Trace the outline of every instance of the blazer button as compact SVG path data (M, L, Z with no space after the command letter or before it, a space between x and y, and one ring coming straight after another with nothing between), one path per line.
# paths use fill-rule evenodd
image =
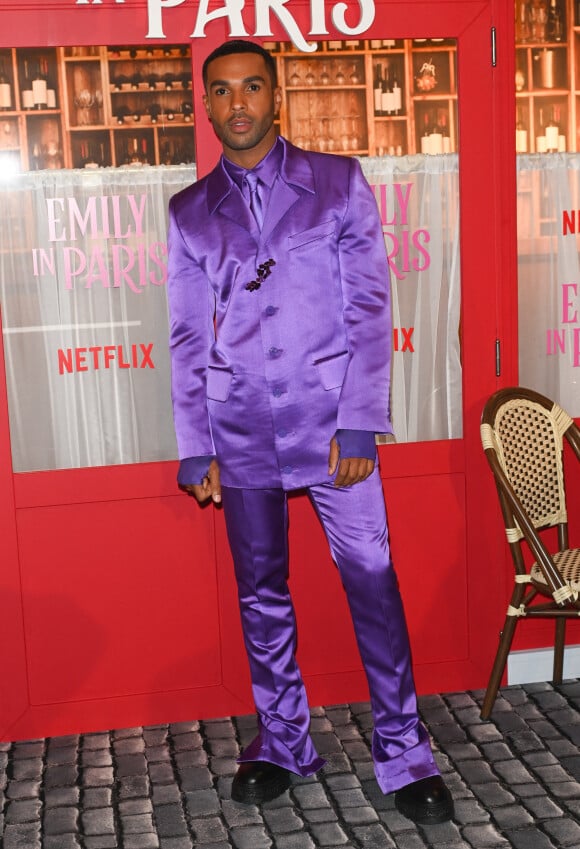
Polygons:
M272 392L272 394L275 398L279 398L284 394L285 390L280 387L275 387Z
M281 470L283 474L291 474L293 470L293 467L288 465L283 467L282 468Z
M276 347L271 347L268 352L268 354L271 359L275 359L281 356L284 350Z
M278 311L276 307L272 305L268 305L265 309L265 313L267 316L271 316L275 315Z

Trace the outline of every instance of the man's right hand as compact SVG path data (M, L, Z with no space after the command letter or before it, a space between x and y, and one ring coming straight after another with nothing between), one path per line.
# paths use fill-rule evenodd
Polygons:
M197 485L187 485L182 487L193 495L199 503L205 503L210 497L215 504L221 503L221 491L219 467L217 462L214 458L210 464L207 476L204 477L202 483Z

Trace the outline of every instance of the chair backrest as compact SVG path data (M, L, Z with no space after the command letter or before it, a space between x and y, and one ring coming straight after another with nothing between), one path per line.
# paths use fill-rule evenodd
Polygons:
M497 391L485 405L482 417L481 432L482 443L494 472L502 500L508 540L514 542L522 538L521 521L517 507L517 501L535 529L567 523L567 516L563 464L563 435L573 423L571 417L553 401L529 389L517 387ZM514 510L514 501L510 497L509 486L517 500Z

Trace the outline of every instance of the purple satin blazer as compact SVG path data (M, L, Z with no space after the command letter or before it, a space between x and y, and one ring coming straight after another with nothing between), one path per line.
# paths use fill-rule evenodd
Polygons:
M283 139L283 158L260 233L237 185L233 184L220 162L211 173L170 199L168 285L174 417L180 458L216 454L223 484L234 487L295 489L328 481L328 445L337 428L384 432L390 430L389 401L391 335L388 264L376 202L356 159L303 151ZM258 289L249 285L259 277L258 267L270 259L276 261Z

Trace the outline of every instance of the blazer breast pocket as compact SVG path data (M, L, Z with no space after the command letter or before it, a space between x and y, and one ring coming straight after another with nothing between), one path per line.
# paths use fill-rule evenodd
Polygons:
M338 354L315 361L314 364L317 370L322 385L325 390L329 390L341 387L344 381L349 359L348 351L343 351Z
M228 399L233 378L233 373L227 370L209 367L207 375L207 388L206 393L208 398L212 400L224 402Z
M316 226L295 234L292 234L287 237L288 250L290 251L315 242L319 242L334 235L335 229L335 224L334 220L328 220Z

